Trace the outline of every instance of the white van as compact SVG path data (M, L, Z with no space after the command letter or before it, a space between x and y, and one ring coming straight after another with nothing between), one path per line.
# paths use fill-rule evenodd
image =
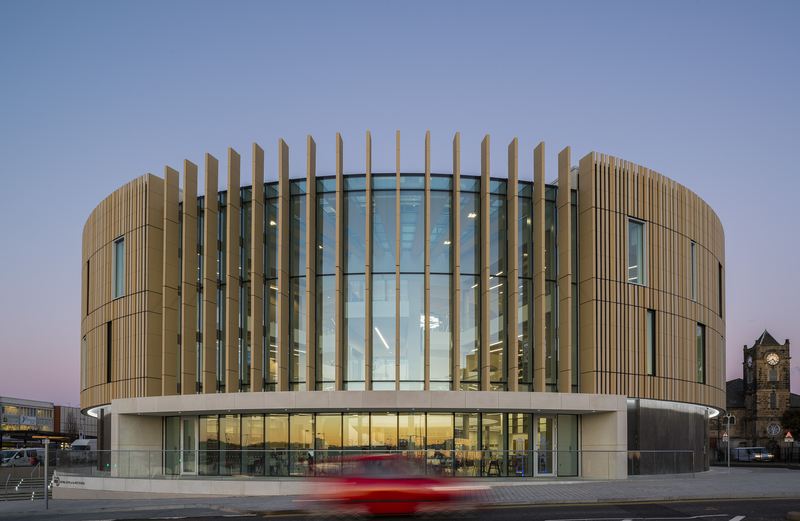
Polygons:
M7 449L0 451L0 466L5 467L10 467L31 466L44 461L45 452L44 448L20 448L16 449Z
M71 446L71 450L75 451L78 450L82 450L97 451L97 439L77 439Z

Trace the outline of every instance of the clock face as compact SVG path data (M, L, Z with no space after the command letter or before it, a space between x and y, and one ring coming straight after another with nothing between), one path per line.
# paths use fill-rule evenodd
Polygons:
M752 367L753 361L753 360L752 356L748 356L746 361L747 367Z
M777 365L780 360L780 358L778 354L773 352L768 354L767 354L765 358L766 362L770 365L773 366Z
M769 435L774 436L780 433L780 427L778 424L772 423L774 424L770 424L767 428L767 431Z

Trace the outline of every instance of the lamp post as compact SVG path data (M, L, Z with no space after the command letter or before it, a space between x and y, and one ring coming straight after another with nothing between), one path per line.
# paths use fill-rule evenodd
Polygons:
M726 446L727 452L727 465L730 469L730 446L731 442L730 441L731 437L730 428L730 419L736 417L731 413L726 413L723 418L727 421L727 425L726 432L728 435L728 441L726 442L727 448Z
M49 509L48 496L48 482L49 460L49 437L45 437L44 441L45 445L45 451L44 472L45 476L44 483L44 494L45 510Z

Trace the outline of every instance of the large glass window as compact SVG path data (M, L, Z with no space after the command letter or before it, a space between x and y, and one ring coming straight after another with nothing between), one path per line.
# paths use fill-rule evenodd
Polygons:
M533 309L533 229L532 225L533 217L533 208L530 196L531 188L528 183L521 183L518 201L518 291L517 295L518 327L516 336L518 375L518 387L520 391L533 391L533 326L534 322Z
M559 273L558 258L558 212L557 203L558 191L557 187L547 186L545 194L545 227L544 231L545 253L545 277L546 281L545 298L545 390L555 393L558 389L558 353L559 299L558 277Z
M315 423L316 429L314 463L316 475L330 475L336 472L341 467L338 459L343 454L338 450L342 448L342 416L339 412L329 414L316 414Z
M505 476L507 468L507 456L506 431L504 417L505 413L495 413L493 414L482 414L482 423L481 448L484 452L483 455L483 470L481 474L485 476Z
M533 326L534 322L533 315L533 284L532 279L520 278L518 290L518 320L517 343L518 381L519 391L533 391Z
M271 279L277 278L278 252L278 231L279 209L279 199L276 198L266 199L264 211L264 229L265 237L263 261L264 263L264 273L266 278Z
M306 195L291 197L290 237L291 241L290 266L290 276L305 276L306 262Z
M113 279L112 283L114 299L124 296L125 252L125 246L124 237L120 237L113 242Z
M297 476L305 476L310 475L313 468L313 457L311 452L315 444L314 437L315 439L314 414L292 414L290 417L289 427L290 431L290 447L291 451L289 455L290 464L289 469L290 475Z
M558 374L558 340L559 310L558 283L553 281L546 281L545 308L545 340L546 344L545 353L545 386L547 391L553 392L557 392Z
M425 245L425 215L424 192L413 190L401 190L400 198L400 271L407 273L423 273L425 269L425 259L424 255Z
M306 339L307 332L306 295L306 278L302 277L292 278L290 304L292 308L290 329L291 333L290 346L290 358L289 376L292 390L305 390L305 379L307 344Z
M401 450L410 450L409 456L417 458L424 456L423 452L416 452L425 448L426 425L426 417L425 413L398 413L398 448ZM428 415L429 420L431 415Z
M480 277L468 275L461 277L460 284L461 288L460 293L461 297L460 308L460 370L461 390L480 390L480 384Z
M646 315L646 355L647 375L655 375L656 349L656 335L655 310L647 310Z
M264 332L266 335L263 339L263 361L264 391L274 391L277 381L277 352L278 348L277 309L278 293L277 280L268 280L264 287L264 295L263 318L266 327Z
M344 268L344 273L365 273L366 247L366 214L367 208L365 191L358 192L345 192L343 204L344 214L344 232L343 236Z
M506 328L506 300L507 290L505 276L490 277L489 300L489 323L490 327L489 338L490 380L492 390L505 390L506 386L506 338L505 334Z
M400 295L399 334L400 341L399 350L400 390L424 390L424 331L425 317L424 300L425 296L424 285L424 275L412 275L400 274Z
M219 420L217 416L202 416L199 421L199 439L198 470L200 475L219 475Z
M451 221L452 205L452 195L448 192L442 192L432 191L430 196L431 206L430 212L431 232L430 245L431 249L430 256L430 272L435 273L451 273L452 227Z
M532 453L525 451L530 451L531 422L532 418L531 414L508 413L508 445L509 449L508 466L508 475L517 477L532 476Z
M471 274L478 275L480 272L480 249L479 245L480 241L480 199L479 194L461 192L460 221L460 269L462 274Z
M336 193L324 193L317 196L317 252L316 275L334 275L336 266L335 258L336 244Z
M452 380L452 354L453 350L452 333L452 275L430 275L430 323L430 390L451 390Z
M372 352L373 390L394 390L396 374L396 344L395 340L396 324L396 285L395 273L389 275L379 274L373 275L372 286L372 317L373 323Z
M348 275L343 278L343 285L345 289L343 318L344 322L341 326L344 336L344 352L343 375L345 390L365 390L365 334L366 330L365 315L365 275ZM378 347L383 349L383 343Z
M266 449L269 451L267 455L267 471L269 476L285 476L289 475L289 453L285 450L289 448L289 414L271 414L266 416L265 420L266 426Z
M335 277L331 275L317 276L316 302L317 338L316 354L317 390L335 390L335 350L336 328L335 303Z
M388 451L397 450L398 440L398 423L397 413L373 413L371 416L371 435L370 437L373 450L379 450L384 449Z
M241 431L242 437L243 461L243 469L245 474L250 475L264 475L265 471L265 419L263 415L259 414L254 414L250 415L242 415L242 427Z
M646 285L645 254L645 242L646 238L645 223L641 221L633 219L628 219L628 282L642 285Z
M344 448L348 450L350 455L357 454L353 452L359 449L366 450L370 448L370 417L369 413L346 413L343 415L344 443Z
M241 442L240 419L239 415L221 415L219 418L220 475L230 475L241 474Z
M706 335L705 326L701 324L697 324L696 341L697 345L696 360L696 365L697 369L696 374L696 379L698 383L706 383Z
M373 196L373 214L372 247L373 251L372 268L373 273L395 273L397 256L396 251L396 191L374 191Z

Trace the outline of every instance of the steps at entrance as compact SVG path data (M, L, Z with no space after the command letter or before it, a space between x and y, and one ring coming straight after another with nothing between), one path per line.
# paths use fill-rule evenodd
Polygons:
M6 485L0 485L0 501L25 500L39 500L44 499L44 489L45 477L40 477L32 478L21 478L9 479ZM52 475L51 475L48 488L48 497L52 498Z

